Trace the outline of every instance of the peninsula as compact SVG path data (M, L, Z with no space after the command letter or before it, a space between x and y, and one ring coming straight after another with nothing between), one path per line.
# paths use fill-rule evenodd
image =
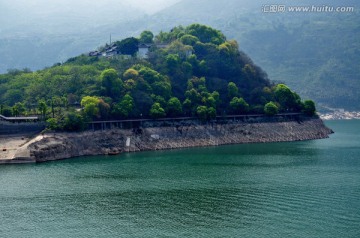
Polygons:
M271 82L264 71L253 63L249 57L241 51L236 41L227 39L220 31L204 25L193 24L186 27L175 27L169 32L161 32L156 36L150 31L145 31L137 38L131 37L108 44L88 53L70 59L66 62L35 72L28 70L13 70L0 76L0 87L6 91L0 95L2 116L0 122L5 132L10 125L6 118L38 118L47 128L40 136L20 144L18 149L3 163L14 162L36 162L75 157L85 155L108 154L146 150L152 150L241 143L291 141L326 138L331 132L316 115L315 103L311 100L302 100L300 96L285 85ZM11 137L9 132L1 136Z

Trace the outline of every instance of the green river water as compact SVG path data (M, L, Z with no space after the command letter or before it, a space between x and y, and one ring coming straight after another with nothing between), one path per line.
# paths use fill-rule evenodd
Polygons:
M325 123L336 132L330 139L287 143L249 144L167 151L135 153L109 157L105 156L89 157L29 165L9 165L0 167L0 237L170 237L360 237L360 121L330 121Z

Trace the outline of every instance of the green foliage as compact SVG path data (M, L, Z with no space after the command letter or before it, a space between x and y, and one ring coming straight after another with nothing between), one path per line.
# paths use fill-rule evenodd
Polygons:
M127 118L130 114L132 111L134 107L134 101L132 97L128 94L126 94L119 103L114 106L113 113L116 116L124 117Z
M315 115L316 109L314 101L310 100L305 100L303 104L303 112L307 115L311 116Z
M238 88L234 82L229 82L227 89L228 91L228 97L231 98L237 97L239 93L239 89Z
M175 97L172 97L167 103L167 115L170 116L178 116L182 114L182 107L181 103L179 99Z
M50 118L46 120L46 127L51 130L60 130L61 128L61 126L59 120L56 118Z
M186 34L187 35L183 35L179 40L185 45L188 45L193 46L200 40L197 37L192 35Z
M40 112L43 119L47 118L46 117L47 112L48 108L46 103L45 100L40 100L38 104L38 109Z
M287 111L295 109L297 104L298 98L297 94L296 94L289 89L286 85L282 84L278 84L275 88L275 98L279 103L281 107L282 111Z
M62 129L68 131L80 131L84 129L85 127L85 121L83 117L79 114L74 112L69 112L65 117L63 127Z
M5 107L2 109L2 113L1 114L6 117L10 117L13 116L12 111L13 110L9 107Z
M154 118L157 118L164 117L166 114L165 110L161 107L160 103L154 103L151 108L150 111L150 116Z
M120 95L123 88L123 84L122 80L118 77L118 74L116 70L114 69L107 69L103 71L100 76L101 83L104 88L104 96L110 97L113 98L119 98Z
M134 56L137 53L138 49L139 41L137 38L131 37L129 38L127 38L118 42L116 42L116 44L118 48L121 53L122 54L126 55L130 55Z
M103 100L104 99L99 99L98 107L99 111L99 115L101 119L108 119L110 115L110 105Z
M100 117L99 111L99 107L100 99L97 97L85 96L81 101L81 106L83 107L83 111L85 116L91 119L98 117Z
M197 115L200 119L205 120L207 119L207 114L208 108L205 106L198 106L196 110Z
M264 113L269 116L271 116L275 115L279 112L278 107L274 102L270 102L266 104L264 108Z
M25 110L26 112L25 105L23 103L19 102L17 102L12 108L12 112L13 116L17 116L24 115Z
M213 107L209 107L207 110L207 115L208 119L212 119L216 118L216 109Z
M207 120L212 119L216 117L216 112L215 108L211 107L203 106L198 106L196 110L196 113L198 117L202 120Z
M238 114L243 114L248 112L249 110L249 104L242 98L234 97L230 102L231 111Z
M126 70L124 74L123 75L124 79L127 80L131 79L136 80L138 78L139 74L140 73L136 70L132 68L131 68L127 70Z
M139 42L142 43L152 43L153 41L154 36L152 32L150 31L143 31L140 36Z
M226 38L225 37L221 32L210 27L204 25L196 24L192 24L186 28L186 32L190 35L197 37L201 42L207 43L211 43L219 45L220 44L224 43Z
M310 114L312 110L310 103L302 104L300 96L283 84L275 85L270 82L265 73L250 60L244 53L240 51L236 41L226 41L225 36L217 30L207 26L196 24L185 27L180 26L174 28L169 32L162 32L154 38L156 42L167 42L167 47L151 47L148 60L134 57L126 57L100 58L83 55L69 59L65 64L57 64L52 67L35 72L24 70L14 70L0 76L0 100L3 105L1 112L5 113L7 108L14 109L7 114L15 115L39 113L45 120L47 116L53 116L48 122L48 128L63 130L76 130L82 127L83 120L100 120L133 118L190 116L197 116L204 120L215 118L217 114L231 114L257 113L271 110L263 107L267 102L274 101L280 106L282 111L306 112ZM134 54L135 47L140 42L151 43L154 37L150 31L145 31L141 34L139 42L136 38L129 38L116 42L117 47L124 54Z

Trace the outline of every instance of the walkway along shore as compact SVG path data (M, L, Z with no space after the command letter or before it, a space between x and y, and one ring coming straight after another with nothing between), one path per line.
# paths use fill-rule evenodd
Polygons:
M289 116L280 116L271 118L255 116L219 118L209 122L203 122L190 118L185 118L161 120L141 120L133 121L129 124L123 124L116 128L114 123L104 124L96 129L93 124L88 126L94 129L76 133L47 133L36 137L18 148L9 159L0 157L0 163L6 164L13 163L30 163L41 162L93 155L110 155L129 152L172 149L193 147L214 146L229 144L254 143L298 141L328 138L333 131L325 126L322 120L318 118L310 118L296 114Z

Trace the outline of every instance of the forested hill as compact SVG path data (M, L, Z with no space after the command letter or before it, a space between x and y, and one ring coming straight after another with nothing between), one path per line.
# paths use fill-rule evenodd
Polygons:
M336 108L344 108L350 110L360 110L360 56L359 52L360 46L360 2L355 0L284 0L277 2L265 0L254 1L238 0L229 0L224 3L220 1L196 0L198 1L184 0L179 3L147 20L150 29L156 29L160 24L163 30L165 25L188 24L192 21L196 21L208 24L221 30L229 37L238 41L241 49L249 55L255 63L261 66L268 74L270 79L285 83L306 98L311 98L325 106ZM349 12L288 12L264 12L264 7L272 4L288 7L293 6L305 6L353 7L355 11Z
M63 64L57 64L50 68L34 72L17 70L13 70L6 74L0 75L0 90L1 114L8 116L30 115L37 114L47 121L50 128L73 130L81 129L85 120L95 120L195 116L207 121L218 115L261 113L273 115L279 112L304 112L312 116L315 111L314 103L310 100L302 101L300 96L283 84L276 85L269 81L265 72L253 63L250 58L241 51L236 41L226 39L225 35L220 31L204 25L193 24L186 27L175 27L168 32L161 32L155 37L151 31L144 31L138 38L130 37L102 47L95 51L70 59Z
M139 35L143 29L151 29L155 34L163 30L169 30L176 25L188 25L194 22L200 22L217 28L230 38L237 40L242 50L267 72L270 79L279 82L284 82L304 97L313 99L325 107L342 108L349 110L360 110L360 53L360 32L359 27L360 15L360 2L355 0L283 0L275 3L267 0L250 1L246 0L226 0L225 2L212 0L175 0L166 2L178 3L151 15L147 15L125 3L131 1L118 1L114 0L94 1L84 7L73 1L67 0L50 11L42 12L42 4L30 9L26 5L33 5L33 1L22 1L27 4L19 4L19 1L4 1L1 6L0 25L0 72L6 72L7 69L20 68L40 69L55 62L62 62L68 58L97 47L109 39L109 34L118 39ZM270 13L263 10L270 4L288 6L327 6L331 7L344 6L355 7L353 12L287 12ZM29 16L38 12L42 13L34 20ZM80 12L73 13L74 9L81 9ZM25 23L16 25L19 21ZM103 5L100 9L98 4ZM35 2L46 2L41 0Z

